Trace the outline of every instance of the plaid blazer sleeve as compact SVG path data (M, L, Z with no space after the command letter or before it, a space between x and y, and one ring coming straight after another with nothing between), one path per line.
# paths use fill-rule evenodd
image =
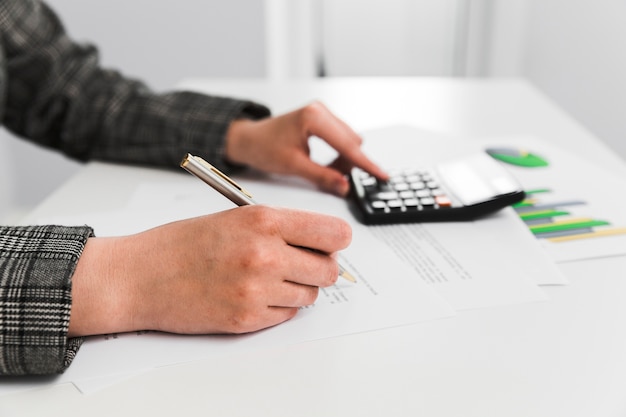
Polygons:
M12 227L0 227L0 375L22 375L49 374L62 372L70 363L82 342L81 338L67 339L71 307L71 280L76 264L89 237L94 234L90 227L39 226L16 226Z
M240 117L261 118L270 114L266 107L249 101L185 92L155 93L140 82L126 78L116 71L104 69L99 66L97 50L93 46L78 44L68 37L59 19L46 5L36 0L3 0L0 4L0 28L4 59L6 97L3 124L15 133L46 147L55 148L78 160L94 159L177 168L182 157L188 152L199 154L226 171L230 167L224 164L224 138L228 127L233 120Z

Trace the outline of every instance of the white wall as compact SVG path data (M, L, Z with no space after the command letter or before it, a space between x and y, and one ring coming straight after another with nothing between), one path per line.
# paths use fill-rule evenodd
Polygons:
M324 46L327 74L332 75L438 75L499 77L523 77L528 79L583 125L626 159L626 119L623 115L626 103L626 2L621 0L342 0L321 0L324 5Z
M323 48L326 74L330 76L376 76L380 75L395 76L427 75L442 76L454 75L456 44L456 34L458 19L458 0L453 0L323 0Z
M94 41L100 48L103 65L122 69L125 74L139 77L156 89L168 89L181 79L189 76L261 77L265 75L265 49L264 2L257 0L179 0L175 1L143 0L47 0L62 17L70 34L76 39Z
M626 160L626 120L623 116L623 110L626 106L626 2L615 0L510 0L504 1L490 0L492 16L486 76L519 76L527 78L562 108Z
M626 159L626 50L626 2L617 0L553 0L547 1L533 0L529 10L527 26L527 41L524 74L551 97L562 107Z

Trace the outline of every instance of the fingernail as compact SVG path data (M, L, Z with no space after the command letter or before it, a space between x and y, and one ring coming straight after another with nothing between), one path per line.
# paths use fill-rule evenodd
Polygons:
M336 194L343 197L344 196L348 193L349 189L349 183L345 180L341 181L337 181L334 186L334 190Z

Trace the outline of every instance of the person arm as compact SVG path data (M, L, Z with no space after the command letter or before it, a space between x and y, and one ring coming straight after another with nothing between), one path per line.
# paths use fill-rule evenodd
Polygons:
M97 50L93 45L77 43L69 37L57 15L44 3L34 0L7 0L0 3L0 13L4 18L0 27L2 38L5 79L0 81L6 90L2 121L4 126L21 137L48 148L56 149L79 161L98 160L175 168L186 151L199 154L226 170L232 167L224 166L224 139L231 122L236 119L254 119L270 116L270 111L265 106L248 101L182 91L157 94L141 82L124 76L120 72L101 67Z
M96 158L113 161L168 166L177 163L182 149L192 150L222 161L224 134L230 122L236 118L266 117L269 113L265 107L249 102L190 93L154 94L139 82L126 79L116 72L99 68L97 53L94 47L71 42L58 18L45 4L35 0L7 0L0 2L0 85L3 95L0 105L0 115L3 125L18 135L81 160ZM0 375L49 374L63 372L71 361L82 342L81 338L69 336L69 319L73 306L73 277L87 241L94 238L92 229L57 226L4 226L0 231ZM54 308L41 307L48 299Z
M312 303L318 287L330 285L336 278L337 266L331 256L349 242L346 226L319 215L279 211L266 207L251 208L275 220L259 222L267 226L250 236L257 242L243 255L226 225L233 224L248 230L258 216L249 216L242 208L229 212L230 223L218 216L163 226L136 236L104 239L77 234L72 227L49 226L52 236L37 228L6 227L0 232L3 239L1 315L5 315L18 299L10 298L35 281L40 300L59 297L59 309L39 311L34 303L24 301L11 334L0 341L0 373L13 375L63 372L82 341L77 336L106 332L102 321L115 311L125 320L107 328L112 331L149 328L177 332L246 332L273 325L292 317L300 306ZM298 123L309 119L289 115L270 119L267 108L251 102L184 92L156 95L138 81L128 80L115 71L100 69L95 48L76 44L68 38L55 14L43 3L33 0L8 0L0 3L2 43L0 82L6 90L1 119L7 128L44 146L58 149L79 160L96 159L161 166L177 166L183 151L201 154L225 171L234 163L269 169L271 152L256 161L237 151L226 152L227 142L249 142L249 147L265 148L282 122ZM192 226L205 225L204 230L225 239L218 247L212 239L181 254L194 253L198 256L178 258L180 247L163 246L163 236L188 237ZM173 282L147 273L153 263L137 264L138 259L166 260L188 259L187 269L159 270L166 277L179 276L187 286L171 286ZM187 304L208 307L196 295L213 293L212 315L185 315ZM302 222L314 225L304 239L275 232ZM72 256L45 252L58 235L66 236L62 248L73 247ZM307 142L300 137L282 143L301 155L308 155ZM266 118L270 121L256 136L250 126L233 123ZM279 262L267 269L269 256L261 247L275 247ZM302 174L279 159L274 161L279 172ZM307 136L317 133L314 125L305 123L295 130ZM333 145L340 151L359 145L358 138L347 147L333 138ZM200 254L223 253L210 265ZM232 268L241 285L223 279ZM19 330L21 325L32 324L37 337ZM349 157L348 163L364 164L363 156ZM297 113L307 115L320 106L314 104ZM156 300L173 299L167 311ZM320 254L294 248L301 245L320 250ZM51 322L57 324L51 333L46 330ZM14 246L15 236L20 236L22 244ZM82 231L92 236L91 228ZM317 124L327 123L318 117ZM129 285L144 282L142 287ZM56 262L59 255L65 262Z
M92 159L175 168L187 152L202 156L223 171L228 172L235 166L244 165L264 171L303 176L325 190L345 196L349 184L344 176L352 166L358 166L384 180L388 176L361 151L361 137L320 103L315 102L282 116L272 117L266 107L250 101L186 92L155 93L139 81L126 78L116 71L105 69L99 65L97 50L92 46L79 44L70 39L56 15L44 4L30 0L21 1L6 1L5 8L19 9L3 28L9 81L4 125L12 131L44 146L59 149L69 156L83 161ZM309 159L308 139L314 135L323 139L339 152L337 160L328 167L318 165Z

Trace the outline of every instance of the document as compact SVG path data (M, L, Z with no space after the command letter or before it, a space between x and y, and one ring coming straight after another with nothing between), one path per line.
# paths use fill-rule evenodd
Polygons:
M295 318L272 328L245 335L190 336L150 332L138 332L91 337L87 339L70 368L63 374L51 380L47 379L43 384L71 382L85 393L100 389L122 378L161 366L202 359L217 355L230 355L253 349L269 348L319 339L412 324L424 321L452 317L457 313L437 292L423 281L414 279L412 270L388 248L379 244L377 240L364 226L353 229L353 243L341 253L339 261L357 279L356 284L340 279L333 287L320 290L319 297L313 305L301 309ZM90 224L96 231L97 236L111 236L138 232L171 221L207 214L218 209L233 208L232 204L221 195L191 176L172 174L171 181L160 180L158 184L147 183L139 187L124 210L102 213L87 213L81 217L40 219L39 223ZM320 197L319 190L295 188L286 190L300 202L314 201ZM0 379L0 394L41 385L39 380L25 381L25 385L6 383ZM271 187L255 189L257 184L249 184L259 202L273 199ZM274 192L286 193L283 187L274 185ZM325 195L328 199L343 203L341 199Z
M517 274L539 285L567 285L567 280L553 260L520 219L513 209L506 209L487 217L471 222L449 223L425 223L422 228L437 240L445 240L443 246L460 257L468 256L465 262L469 269L475 262L487 262L482 268L492 265L494 271L497 264L507 266L499 271L515 269L513 274ZM410 126L390 126L362 133L364 141L363 149L385 168L430 167L437 163L486 149L494 138L459 138L425 130ZM327 148L317 158L332 158ZM503 302L494 298L493 303Z
M345 200L320 192L303 180L278 176L239 175L235 179L252 193L257 203L316 211L344 218L353 228L352 244L341 253L339 261L358 281L354 284L340 279L333 288L322 289L315 304L301 310L294 319L269 329L241 336L188 336L149 332L108 335L88 338L70 368L52 381L26 380L25 387L35 387L42 384L72 382L86 394L123 378L158 367L215 356L271 347L452 317L458 310L541 301L547 299L537 284L561 284L566 282L513 210L506 210L488 219L472 222L370 227L361 224L353 216ZM202 182L185 173L166 175L159 172L158 181L150 182L147 176L139 183L126 205L116 210L86 213L77 216L35 219L38 223L87 224L94 227L97 236L111 236L135 233L169 222L234 208L232 203ZM405 166L420 162L416 156L421 155L424 162L435 161L438 154L451 156L449 149L459 150L454 141L418 129L401 127L363 133L366 151L387 168L403 161ZM322 146L312 146L313 158L333 158L332 152ZM0 380L0 394L10 391L13 385Z
M430 285L457 310L470 309L545 300L545 294L538 288L536 283L516 270L516 265L507 253L508 248L498 248L496 241L489 241L490 234L480 235L481 228L472 222L430 225L426 224L378 226L373 227L374 234L397 253L415 271L415 275Z
M479 308L547 300L544 293L528 273L520 272L519 265L523 256L539 255L537 263L544 261L548 273L554 272L553 263L545 257L537 243L528 237L528 233L512 212L492 219L488 226L484 227L482 221L442 223L364 226L353 217L345 201L331 196L320 196L315 193L307 197L301 187L295 187L289 192L278 195L275 182L248 183L244 185L248 190L260 190L259 195L276 195L280 205L317 211L337 216L346 220L358 234L354 237L352 245L360 244L359 239L370 236L367 241L370 248L370 257L376 258L378 250L385 247L392 252L412 270L409 275L413 280L425 282L457 310ZM502 242L494 233L494 223L501 227L500 234L509 227L521 229L526 239L522 241L521 249L514 240ZM533 271L544 279L544 271ZM524 243L529 244L531 249L525 248Z
M583 155L576 155L567 150L548 144L536 137L524 136L499 138L485 138L481 141L486 147L512 158L506 166L528 192L526 202L516 207L516 212L549 256L557 263L611 256L626 255L626 199L623 193L624 179L585 159ZM536 157L540 164L524 163Z

